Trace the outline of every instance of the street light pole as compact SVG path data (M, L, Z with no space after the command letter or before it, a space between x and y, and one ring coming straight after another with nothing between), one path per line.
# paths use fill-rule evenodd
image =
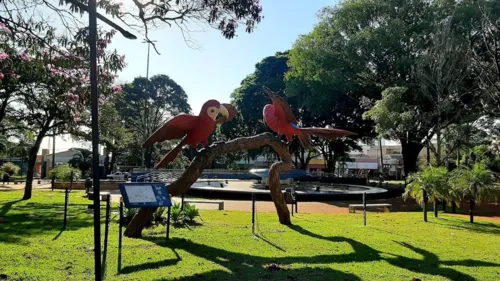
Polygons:
M97 21L96 0L90 0L88 4L89 22L89 36L90 60L90 81L91 97L92 141L92 168L93 184L94 233L94 257L95 279L97 281L102 281L101 255L101 235L100 212L100 192L99 169L99 140L98 117L98 98L97 63L97 47L96 43L97 39Z
M94 257L95 281L101 281L103 277L102 275L101 254L101 239L100 216L100 192L99 169L99 138L98 115L98 92L97 69L97 16L106 23L121 32L123 36L129 39L136 39L136 36L125 30L101 15L97 13L96 0L88 0L88 7L77 1L69 1L87 11L89 15L89 36L88 40L90 52L90 80L91 102L92 154L92 170L93 182L94 232Z
M150 48L151 44L156 42L158 41L148 41L146 40L141 43L146 43L148 44L147 59L146 80L147 79L149 83L149 74L150 56ZM142 159L141 167L145 169L146 168L145 164L145 160L147 153L147 148L145 148L143 152ZM149 167L149 164L148 165Z

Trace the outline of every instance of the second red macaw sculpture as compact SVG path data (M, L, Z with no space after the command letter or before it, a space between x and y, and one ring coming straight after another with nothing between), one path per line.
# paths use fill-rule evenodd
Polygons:
M216 124L221 124L227 121L231 121L237 113L235 108L229 104L222 104L216 100L209 100L203 104L202 108L198 116L187 114L180 114L167 121L164 125L157 130L147 139L143 145L144 148L151 147L154 143L168 140L181 139L181 142L166 155L155 167L155 169L161 168L175 159L175 158L181 150L183 146L187 145L196 148L201 143L204 147L208 147L208 138L215 129Z
M288 142L293 141L293 135L297 136L300 143L304 148L309 149L312 147L310 137L312 135L331 140L350 135L354 135L356 134L345 130L330 128L317 128L313 127L307 128L302 128L298 127L296 118L293 113L291 108L285 100L266 88L264 88L264 92L271 98L273 105L269 104L264 107L263 112L264 119L269 128L280 135L285 135Z

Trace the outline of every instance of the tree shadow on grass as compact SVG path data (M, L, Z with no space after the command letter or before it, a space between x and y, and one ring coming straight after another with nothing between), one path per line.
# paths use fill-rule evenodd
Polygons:
M350 255L332 255L273 257L265 257L255 256L243 253L238 253L197 243L190 240L174 238L166 242L163 238L155 237L147 237L146 240L156 243L158 245L174 249L180 249L200 258L214 263L228 270L215 270L205 273L182 278L177 280L233 280L240 278L248 280L324 280L328 277L329 280L362 280L355 275L350 273L346 273L328 268L309 267L298 269L291 268L293 264L299 263L308 265L350 262L357 259ZM345 242L345 239L338 237L333 241ZM157 279L160 280L169 280L167 279Z
M22 199L18 199L18 200L11 201L4 204L0 209L0 216L3 216L7 214L14 204L19 203L17 202L23 201Z
M28 202L18 205L12 211L12 206L21 200L6 203L1 208L2 213L6 214L4 217L5 221L0 224L0 242L11 243L23 243L22 237L32 237L60 230L63 226L64 203L48 204L33 202ZM68 219L68 223L67 230L73 230L92 226L92 217L82 213L86 210L86 204L70 204L68 214L77 214ZM29 244L29 241L25 240L24 243Z
M168 259L166 260L158 261L154 262L150 262L138 265L126 266L122 268L119 272L121 274L127 274L139 271L153 269L157 269L161 267L169 266L173 266L177 264L180 260L181 259Z
M457 280L472 281L476 279L469 275L450 268L441 266L454 266L477 267L499 267L500 270L500 264L495 263L469 259L457 261L441 261L437 255L423 249L411 245L405 242L394 242L415 252L423 256L422 260L387 253L389 255L397 258L382 258L380 254L382 253L364 244L349 238L327 237L313 233L297 225L294 225L289 228L303 234L315 238L334 242L338 242L344 240L353 247L354 253L345 255L347 257L352 256L352 261L358 262L363 261L377 260L384 260L392 265L418 273L441 276L453 280ZM359 256L366 257L360 259Z
M411 245L407 243L394 241L394 242L415 252L421 255L423 259L410 258L402 256L390 254L388 254L397 258L386 258L385 260L392 265L418 273L428 274L435 276L441 276L450 280L473 281L477 279L469 275L448 267L442 267L445 266L454 266L477 267L500 267L500 265L494 263L468 259L459 261L441 261L437 255L423 249Z
M440 217L439 220L433 220L428 222L452 229L464 230L474 232L486 234L500 235L500 226L499 224L484 222L477 222L471 223L463 219L457 218L450 218Z

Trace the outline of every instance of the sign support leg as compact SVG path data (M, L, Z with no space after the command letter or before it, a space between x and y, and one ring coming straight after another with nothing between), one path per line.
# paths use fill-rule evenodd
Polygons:
M256 209L255 206L255 195L256 194L252 193L252 235L255 236L255 213Z
M170 229L170 225L171 211L171 206L169 206L168 209L167 217L166 230L166 240L169 240Z
M69 194L68 187L66 187L65 190L65 197L64 212L63 229L66 229L67 223L67 216L68 208Z
M364 226L366 226L366 218L367 220L366 215L366 192L364 192L363 195L363 216Z
M112 195L108 194L106 200L105 227L104 242L104 246L102 262L102 274L104 278L106 266L107 248L108 244L109 226L110 214L111 196Z
M122 229L123 225L123 200L121 197L120 201L119 210L119 228L118 247L118 272L122 271L121 270L122 260L122 241L123 233Z

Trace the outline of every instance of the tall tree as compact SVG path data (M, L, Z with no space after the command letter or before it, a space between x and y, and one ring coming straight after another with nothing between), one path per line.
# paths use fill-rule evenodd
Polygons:
M180 113L191 113L191 108L187 101L187 96L182 87L166 75L156 75L148 79L141 77L135 78L132 83L124 85L123 90L123 94L116 100L116 105L119 112L125 122L125 126L133 133L134 139L141 146L144 141L169 118ZM155 154L155 148L147 150L145 161L147 167L150 167L151 163Z
M484 95L482 101L483 107L486 113L496 117L500 116L500 2L492 0L481 0L477 1L463 1L460 12L462 22L466 24L466 33L468 36L473 60L472 67L477 74L479 87L483 90Z
M126 150L133 139L132 132L124 126L125 122L120 115L114 102L117 98L113 98L106 102L103 102L99 109L99 124L100 136L99 141L104 147L104 166L107 173L113 171L118 157ZM92 132L88 130L84 131L79 128L75 128L78 130L71 132L77 139L91 142L92 138ZM115 86L118 92L119 86ZM90 128L90 123L86 125Z
M453 18L451 16L438 26L436 32L431 35L431 45L417 61L415 74L417 83L419 84L421 93L415 105L421 113L422 119L428 122L423 127L431 131L428 138L424 140L429 148L434 152L437 166L441 165L443 158L442 152L443 144L443 130L451 124L458 123L465 117L479 111L477 107L479 99L474 97L478 92L471 79L466 81L470 73L468 66L470 61L469 51L465 39L454 33L451 27ZM430 139L435 134L436 145L431 145Z
M15 105L8 112L10 118L16 121L16 129L29 133L35 136L33 144L29 151L27 176L25 192L23 199L30 199L32 192L32 183L36 159L43 137L66 133L79 124L84 124L84 120L89 117L90 105L89 68L88 45L86 41L88 30L82 28L74 40L65 37L55 36L53 32L46 32L43 43L35 39L28 40L21 35L7 32L2 35L11 39L6 40L12 47L0 55L4 58L2 63L9 66L7 74L1 72L3 76L7 75L19 83L14 94L16 98ZM107 44L115 32L100 32L98 41L99 47L99 60L102 61L99 71L99 91L102 99L113 94L112 84L115 77L114 72L122 69L124 62L117 52L106 51ZM61 42L71 41L64 47L56 47L44 48L47 41L51 42L51 46ZM17 69L31 69L32 76L22 80L23 71L18 72ZM31 40L33 44L27 50L19 47ZM39 25L33 21L32 25Z

